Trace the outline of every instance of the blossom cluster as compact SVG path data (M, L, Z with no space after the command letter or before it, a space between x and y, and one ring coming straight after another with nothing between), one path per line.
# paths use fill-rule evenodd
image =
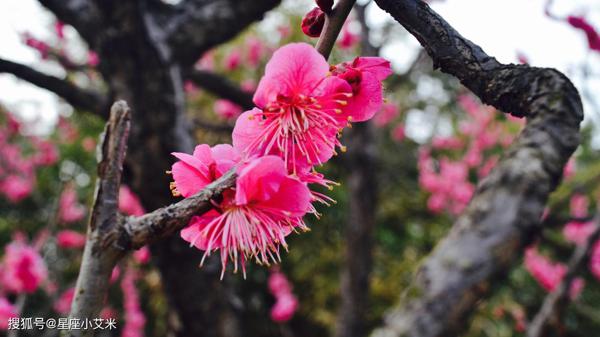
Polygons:
M11 203L16 203L27 197L32 193L36 183L36 173L38 168L48 166L54 164L58 159L58 150L52 143L34 136L25 136L21 134L22 124L9 113L0 108L0 118L2 122L0 124L0 194Z
M468 117L459 123L460 136L434 137L429 145L420 149L418 160L419 174L419 184L426 191L430 193L427 204L430 211L437 213L445 210L454 215L461 213L471 199L475 189L472 179L471 171L477 169L476 173L477 179L487 176L498 160L497 149L507 147L512 141L516 132L522 125L523 121L509 116L509 122L502 122L494 118L497 114L493 108L484 107L471 96L463 95L458 98L459 106L466 112ZM436 158L432 153L434 151L443 154ZM454 159L459 152L459 159Z
M330 199L326 196L310 190L308 186L321 185L330 187L332 182L315 171L315 167L324 164L335 154L337 149L345 150L339 140L342 130L351 123L370 120L383 104L382 81L391 73L390 62L378 57L358 57L352 61L330 66L322 55L306 43L291 43L274 52L257 87L253 100L257 107L243 113L237 118L232 137L233 145L223 144L214 146L198 145L192 154L173 153L178 160L172 167L173 182L172 189L175 195L190 197L231 169L235 169L237 176L236 186L225 191L220 199L213 201L214 209L200 216L195 216L181 233L181 237L192 245L205 252L204 257L219 249L223 273L229 260L233 262L235 272L240 266L245 275L245 261L255 259L260 265L280 261L279 247L287 248L285 237L294 231L303 231L309 229L302 217L307 213L316 213L313 203L319 201L327 203Z
M274 296L276 301L271 310L270 314L273 321L278 322L285 322L291 319L298 307L298 301L292 290L292 285L286 277L281 271L275 270L269 275L268 284L269 292Z

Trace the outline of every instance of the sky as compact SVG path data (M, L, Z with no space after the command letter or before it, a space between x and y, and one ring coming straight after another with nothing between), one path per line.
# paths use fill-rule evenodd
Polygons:
M526 55L532 65L556 68L568 74L580 89L584 87L584 82L577 66L587 62L596 74L600 74L600 53L591 56L587 49L587 43L583 34L576 31L563 22L551 20L544 15L545 0L439 0L432 3L433 8L464 36L478 44L488 53L504 63L516 62L516 56L518 52ZM0 8L0 57L20 62L54 75L62 75L61 70L48 65L39 65L36 53L21 43L19 33L27 31L42 39L52 34L53 17L38 4L37 0L1 0ZM61 104L55 95L16 79L10 75L0 74L0 102L26 120L39 121L41 126L51 125L56 118L58 112L65 113L69 110L65 104ZM600 28L600 0L554 0L553 12L563 17L569 14L585 14L596 26ZM418 49L418 43L412 37L408 40L403 40L386 46L383 50L384 55L392 60L396 67L401 68L410 62ZM377 26L390 17L372 4L368 11L369 22ZM593 92L600 92L600 80L588 80L588 87ZM586 103L588 119L592 109L591 105ZM67 35L76 36L74 30L67 30Z

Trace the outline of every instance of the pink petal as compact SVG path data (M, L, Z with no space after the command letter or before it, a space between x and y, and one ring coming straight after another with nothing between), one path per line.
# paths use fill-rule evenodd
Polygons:
M305 94L310 93L315 86L325 77L329 70L329 65L322 55L317 52L313 47L305 43L293 43L284 46L275 51L271 59L266 66L265 75L260 81L254 97L254 101L256 105L263 108L270 102L275 100L278 95L292 96L298 94Z
M286 171L284 163L280 157L274 156L266 156L253 160L249 163L238 169L238 176L236 186L236 194L235 201L237 205L244 205L254 201L264 201L272 198L279 189L282 181L286 175Z

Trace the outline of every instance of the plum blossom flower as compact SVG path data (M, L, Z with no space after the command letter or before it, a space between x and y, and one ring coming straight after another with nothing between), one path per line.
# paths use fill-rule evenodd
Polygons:
M396 104L390 103L384 103L381 108L373 118L373 124L378 127L382 127L388 124L399 114L399 110Z
M215 101L214 106L215 113L219 116L224 119L232 119L237 117L241 114L242 108L238 105L228 100L224 99L219 99Z
M352 121L358 122L367 120L373 117L376 112L380 109L383 103L383 90L382 81L392 73L390 62L380 57L357 57L351 62L347 62L336 65L332 67L332 73L336 76L348 82L352 89L352 98L348 101L348 105L344 109L346 114L351 117Z
M348 21L342 28L340 40L339 39L338 44L339 48L344 49L349 49L355 46L360 40L360 36L357 34L351 31L351 30L348 23Z
M567 271L567 267L561 263L554 263L544 256L538 253L535 247L529 247L525 254L524 265L526 269L533 277L546 291L551 292L555 290L557 286L561 283ZM579 278L575 278L571 284L570 294L570 298L573 299L578 297L583 288L583 279Z
M59 202L59 213L58 215L61 222L66 223L71 223L76 222L84 218L86 210L84 206L79 203L77 199L77 194L75 190L71 185L67 185L63 191L60 197Z
M144 337L144 328L146 320L144 313L141 309L139 295L135 282L138 276L135 270L127 269L121 283L121 288L123 292L125 324L123 327L121 337Z
M181 237L192 245L205 252L201 264L208 255L220 249L223 276L229 259L233 260L235 273L240 263L245 276L245 261L255 259L258 263L267 264L278 261L279 255L279 246L288 247L284 238L296 229L306 230L306 226L301 218L309 211L311 195L306 184L288 175L282 159L275 156L266 156L238 163L239 157L230 145L218 145L212 148L205 145L198 145L192 155L181 153L173 153L180 160L173 165L174 192L185 197L191 196L222 175L236 164L237 178L235 189L226 190L223 194L222 199L212 210L200 216L193 217L187 227L181 231Z
M101 62L97 53L91 50L89 52L88 50L88 55L87 64L91 67L95 67Z
M19 238L5 246L5 253L3 261L3 271L0 276L3 285L6 290L16 293L32 293L38 288L40 284L46 280L47 276L47 271L46 266L42 258L34 248L26 244L23 240Z
M75 231L71 230L63 230L59 232L58 231L57 236L57 245L62 248L81 248L85 246L86 239L85 235Z
M590 259L589 263L590 271L595 278L599 280L600 280L600 240L593 245L592 251L590 255Z
M134 260L140 264L145 264L149 262L151 257L151 253L149 248L147 247L149 246L145 246L137 250L133 253Z
M253 109L242 114L237 120L233 133L233 145L247 156L260 155L277 155L282 157L289 171L297 172L311 166L323 163L334 155L334 148L342 145L336 137L340 129L347 123L348 117L342 110L348 103L351 89L347 82L336 76L328 76L329 66L323 57L310 45L303 43L294 43L285 46L276 51L266 66L265 75L260 81L253 100L260 109Z
M278 270L274 270L270 275L268 281L268 287L271 294L275 297L276 301L271 310L270 314L273 321L278 322L285 322L292 318L298 307L298 300L292 292L292 288L291 284L285 275Z
M76 288L72 287L63 292L58 299L54 304L53 307L55 311L61 314L68 314L70 311L71 305L74 298L75 293L75 289Z
M131 190L128 186L122 185L119 191L119 202L118 204L120 212L128 215L135 216L140 216L146 213L138 197Z
M237 49L233 49L227 55L224 60L224 65L225 69L230 71L238 68L241 62L241 52Z
M7 330L8 328L8 323L10 318L13 318L18 317L17 308L5 298L4 297L0 297L0 330Z
M24 176L16 175L11 175L0 182L0 190L9 201L13 203L17 203L27 197L32 193L33 189L34 181L34 177L29 178Z
M289 293L290 294L284 294L278 297L274 305L271 310L270 314L273 321L278 322L285 322L291 319L297 309L298 305L298 300L293 294Z

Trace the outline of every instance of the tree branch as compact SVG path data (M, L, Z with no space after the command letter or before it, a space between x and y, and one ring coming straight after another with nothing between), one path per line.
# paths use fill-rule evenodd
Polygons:
M252 99L252 93L247 92L238 87L237 85L226 78L213 72L194 69L187 72L185 76L195 84L213 94L221 98L226 99L240 106L246 110L252 109L254 106Z
M373 126L370 122L356 124L345 136L345 140L348 144L348 149L344 161L344 166L348 172L347 180L349 205L349 213L345 220L344 237L345 251L340 274L340 297L341 301L337 315L335 331L335 337L362 337L366 335L367 323L366 315L369 309L370 278L372 269L373 251L373 234L376 224L376 211L378 199L378 184L376 172L378 164L378 151ZM365 19L365 5L356 4L355 11L361 26L361 48L363 56L376 56L378 51L369 41L369 29Z
M524 65L503 65L483 52L481 48L463 37L422 1L410 0L376 0L377 4L391 15L419 40L433 60L436 68L455 76L486 103L515 116L529 118L526 127L489 176L480 183L472 200L463 214L458 218L450 232L423 263L411 288L407 290L401 306L388 314L384 326L375 332L374 336L404 336L437 337L451 335L465 327L464 321L475 307L476 302L486 294L490 283L498 280L504 275L523 248L540 229L539 221L549 194L560 181L564 165L579 143L579 125L583 117L583 109L579 95L570 81L561 73L553 69L534 68Z
M321 35L316 45L316 49L327 59L328 59L337 38L356 0L339 0L336 5L330 13L326 14L325 21Z
M174 53L174 59L180 62L184 67L193 65L202 54L211 48L230 39L246 28L250 24L262 18L265 13L278 5L280 0L185 0L175 7L176 11L170 18L165 26L165 30L170 46Z
M95 46L95 40L97 36L97 32L101 30L101 18L100 13L94 4L89 0L38 0L41 4L53 13L61 21L73 26L91 47Z
M595 226L594 230L583 245L579 245L569 260L567 272L559 286L555 291L547 295L540 309L529 326L526 337L539 337L546 336L547 330L550 327L547 325L553 321L558 321L560 315L565 306L568 305L571 286L579 270L585 265L590 252L593 248L598 239L600 239L600 215L597 215L594 221Z
M103 306L111 274L118 259L122 256L122 252L106 245L104 241L106 237L118 224L118 199L122 170L130 124L130 109L124 101L117 101L111 109L110 118L105 128L101 149L101 155L98 166L98 175L94 203L87 232L87 238L70 314L70 318L89 319L97 318ZM70 336L92 335L92 329L86 330L70 330Z
M123 226L119 228L119 234L113 242L120 250L138 249L148 244L170 235L187 226L192 216L202 214L208 211L212 208L211 200L218 196L226 189L235 185L236 174L234 169L232 169L217 180L207 186L201 191L192 197L186 198L176 203L156 210L139 217L130 217L125 221Z
M37 86L48 90L58 95L74 107L80 109L89 111L99 116L106 117L105 110L107 106L106 99L101 94L80 88L66 80L62 79L42 73L27 66L0 58L0 73L9 73L14 75L19 78L31 83Z

